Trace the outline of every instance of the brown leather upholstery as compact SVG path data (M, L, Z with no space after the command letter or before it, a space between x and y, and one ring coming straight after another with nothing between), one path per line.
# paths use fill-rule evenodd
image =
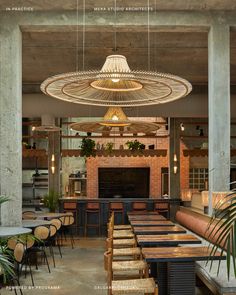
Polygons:
M65 210L70 209L76 209L77 207L77 203L75 202L64 202L64 208Z
M147 203L145 202L133 202L132 205L132 210L144 211L147 210Z
M88 202L86 205L86 209L91 210L99 210L100 208L100 203L96 202Z
M210 219L200 215L194 212L188 211L181 211L181 210L176 212L176 221L193 232L202 237L210 242L215 243L221 232L221 231L218 230L218 227L215 228L213 233L209 239L209 235L212 230L214 226L213 223L210 227L209 225ZM220 244L223 245L223 243Z

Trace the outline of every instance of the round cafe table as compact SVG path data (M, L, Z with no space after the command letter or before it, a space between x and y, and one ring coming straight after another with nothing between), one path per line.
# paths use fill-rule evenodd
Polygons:
M19 227L8 227L0 226L0 238L7 238L9 237L22 235L27 234L29 234L33 231L29 228Z
M66 216L70 216L74 215L70 212L60 213L61 212L54 213L50 213L50 212L48 213L38 213L36 214L37 220L40 219L45 219L49 220L54 218L58 218Z
M50 226L51 222L46 220L39 220L41 219L35 220L30 220L32 219L26 220L27 219L23 220L22 221L22 227L26 228L30 228L33 229L39 226Z

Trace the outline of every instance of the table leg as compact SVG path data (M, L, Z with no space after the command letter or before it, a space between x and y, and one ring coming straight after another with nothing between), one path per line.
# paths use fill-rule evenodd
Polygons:
M194 295L195 293L195 287L196 283L195 274L195 262L193 261L191 262L171 262L167 263L168 283L168 295Z

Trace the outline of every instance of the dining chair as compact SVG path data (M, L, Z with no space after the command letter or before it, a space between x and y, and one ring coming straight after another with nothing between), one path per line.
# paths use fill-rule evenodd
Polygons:
M108 291L108 295L129 294L151 294L158 295L158 289L153 278L149 278L129 279L125 276L125 279L121 280L115 280L114 277L114 263L116 263L112 261L112 252L108 252L107 256L108 260L107 267L107 275ZM129 270L130 268L128 267L128 263L127 266Z
M61 217L60 216L61 226L60 232L61 236L61 242L63 238L63 235L66 241L66 236L68 232L70 236L71 246L73 250L75 242L74 240L73 231L74 230L70 227L74 224L75 220L73 215L70 215Z
M35 236L37 240L32 248L29 249L29 255L38 254L36 253L41 253L44 258L44 259L46 262L49 274L51 271L49 265L47 256L45 246L46 241L50 238L50 231L48 227L44 226L37 226L34 230L34 236ZM36 268L38 268L37 257L36 258Z

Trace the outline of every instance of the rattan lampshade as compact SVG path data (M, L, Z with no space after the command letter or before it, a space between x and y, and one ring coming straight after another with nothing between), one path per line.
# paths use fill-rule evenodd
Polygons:
M41 85L41 90L48 95L58 99L75 103L90 105L107 106L117 106L126 107L152 105L157 104L171 102L187 95L191 92L192 88L191 84L186 80L174 75L149 71L136 71L130 70L125 56L119 55L112 55L107 57L104 65L101 70L75 72L60 74L46 79Z
M128 119L123 111L120 107L110 107L106 113L102 120L94 121L83 121L76 123L71 124L70 127L71 129L82 132L101 133L105 135L120 134L136 134L138 133L151 134L160 128L158 124L152 122L140 121L133 121Z
M34 126L32 129L32 131L45 132L56 132L61 130L61 128L55 125L55 118L52 116L47 114L43 114L41 118L41 126Z

